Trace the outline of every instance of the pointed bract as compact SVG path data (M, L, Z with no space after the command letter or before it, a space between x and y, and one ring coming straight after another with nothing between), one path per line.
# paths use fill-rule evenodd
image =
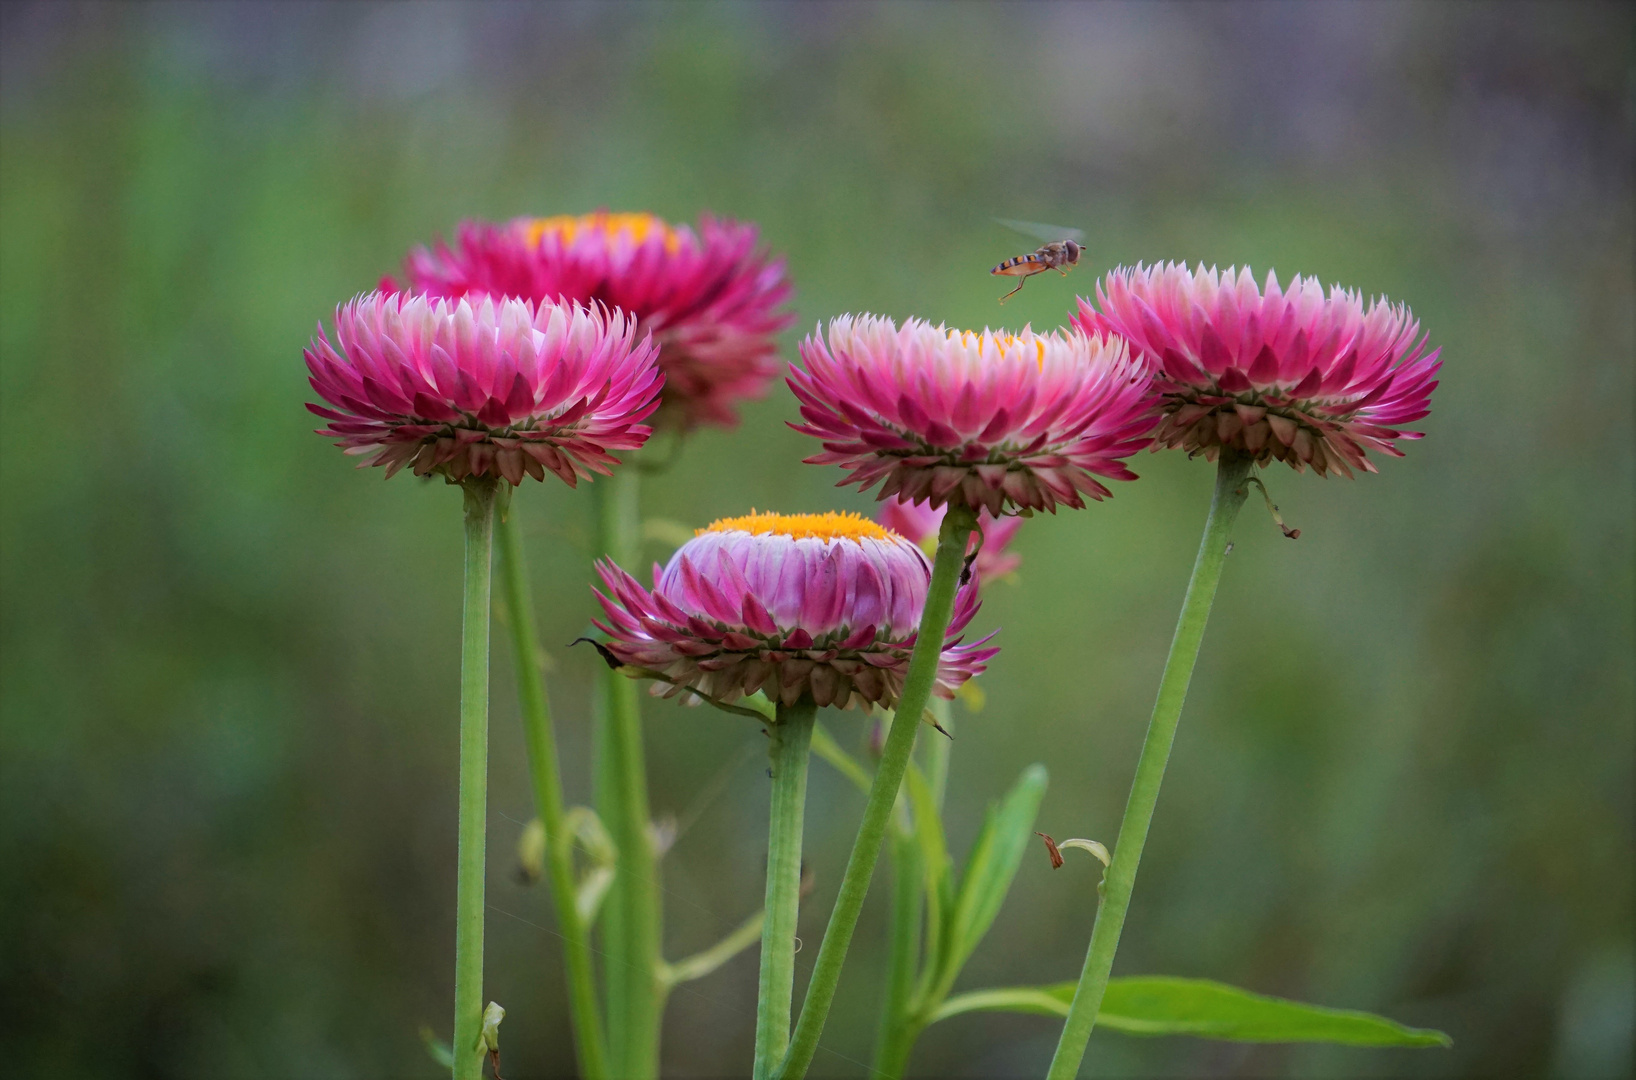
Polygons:
M561 299L602 303L636 317L640 330L652 332L666 379L660 415L687 429L702 424L733 426L738 402L763 395L777 372L775 337L794 317L781 309L792 293L783 262L758 252L755 226L706 216L695 229L671 225L650 214L599 212L585 215L519 219L499 224L468 222L460 226L454 244L414 251L405 264L410 287L434 295L454 297L483 293L542 301Z
M851 474L845 481L866 490L880 481L879 497L939 507L954 501L998 515L1006 506L1054 511L1059 503L1074 507L1111 494L1096 478L1135 479L1121 460L1147 445L1156 418L1147 370L1129 356L1124 340L1069 329L1048 334L954 331L911 318L900 328L888 317L843 315L830 322L827 338L819 331L799 346L806 370L792 367L787 381L801 403L802 424L791 426L822 441L825 449L807 462L839 465Z
M854 514L752 515L718 521L678 549L647 591L611 561L597 564L608 593L596 592L606 617L595 624L610 636L604 647L620 661L658 680L654 693L670 696L691 691L728 704L757 690L790 705L809 692L820 707L894 706L902 689L930 579L931 562L914 543ZM962 645L959 637L979 607L975 582L958 593L933 691L946 699L999 651L984 640Z
M1164 408L1154 447L1178 447L1214 460L1224 446L1262 462L1276 458L1300 470L1309 465L1320 474L1376 470L1366 451L1402 456L1395 442L1421 437L1403 427L1426 416L1440 361L1407 308L1380 298L1366 305L1360 294L1333 286L1326 295L1316 280L1295 276L1284 290L1271 272L1259 288L1248 269L1224 271L1168 265L1116 269L1097 286L1098 309L1081 297L1075 322L1086 332L1108 330L1125 337L1152 371Z
M572 486L619 461L609 451L640 448L652 431L643 421L657 409L662 382L652 341L638 338L634 320L601 307L482 298L451 300L399 293L373 293L356 298L336 309L333 344L321 325L305 354L312 388L335 408L308 404L309 410L331 422L317 433L333 437L348 454L373 455L362 464L386 466L388 478L407 465L418 475L440 473L454 480L495 474L515 485L526 475L542 480L548 470Z

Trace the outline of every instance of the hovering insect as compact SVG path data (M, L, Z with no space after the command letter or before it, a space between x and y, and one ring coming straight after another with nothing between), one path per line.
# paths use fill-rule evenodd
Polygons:
M1077 265L1084 250L1082 243L1085 235L1080 230L1006 219L995 218L998 222L1025 234L1049 240L1033 252L1006 260L993 268L990 274L998 276L1013 276L1021 279L1016 287L999 299L1001 304L1020 291L1028 278L1036 274L1054 269L1064 276Z

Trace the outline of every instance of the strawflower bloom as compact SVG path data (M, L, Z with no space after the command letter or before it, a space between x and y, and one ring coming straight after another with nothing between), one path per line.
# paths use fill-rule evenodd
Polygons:
M826 339L820 331L799 346L806 370L793 367L787 381L800 401L803 424L790 426L823 441L824 451L806 462L840 465L851 474L841 482L866 490L883 481L878 497L941 506L954 501L998 515L1007 506L1054 511L1059 503L1076 508L1111 494L1097 478L1135 479L1121 459L1145 446L1154 421L1148 376L1121 339L1069 329L1046 334L956 331L911 318L901 328L885 317L844 315L831 321Z
M757 230L753 225L702 217L697 230L667 223L652 214L598 212L586 215L522 218L499 224L468 222L461 225L454 244L413 251L406 263L407 280L413 289L447 297L483 293L542 301L560 298L605 304L637 317L640 329L651 332L660 349L659 364L666 377L661 415L685 429L701 424L734 425L738 401L761 396L777 371L775 336L794 316L779 309L792 295L783 261L756 252Z
M978 526L968 542L968 558L974 549L977 554L972 563L972 572L984 583L1012 573L1021 564L1021 556L1005 551L1023 522L1015 515L997 518L985 510L978 514ZM901 500L888 500L881 505L877 518L881 525L913 542L929 555L934 553L946 507L935 508L925 503L917 504Z
M819 706L860 707L875 703L893 707L903 687L931 575L931 563L917 545L854 513L790 514L753 513L716 521L678 549L663 569L655 565L651 592L609 561L597 565L609 595L596 592L607 616L596 624L610 637L604 646L616 659L663 681L654 691L668 697L688 690L725 703L759 690L789 706L808 692ZM938 668L934 692L948 699L998 651L984 640L962 646L960 634L979 608L975 583L958 593Z
M333 345L321 323L305 356L313 389L333 407L309 404L309 410L330 422L319 434L335 437L348 454L373 456L363 464L385 466L389 477L408 464L418 476L438 472L453 480L498 474L515 486L526 474L542 481L547 470L572 486L593 472L607 474L618 461L609 451L641 447L652 430L641 422L656 410L661 379L651 341L637 338L635 320L600 307L480 298L453 300L374 292L338 307Z
M1427 415L1441 350L1426 351L1426 340L1408 309L1379 298L1366 305L1360 294L1333 286L1326 295L1316 280L1296 276L1285 291L1271 272L1259 289L1248 269L1217 271L1170 264L1115 270L1096 288L1100 313L1082 298L1076 322L1086 330L1109 329L1127 338L1154 371L1156 388L1163 396L1164 418L1155 434L1158 445L1198 452L1213 460L1224 446L1262 462L1275 458L1302 470L1308 464L1318 473L1376 471L1367 449L1402 457L1394 441L1422 437L1402 427Z

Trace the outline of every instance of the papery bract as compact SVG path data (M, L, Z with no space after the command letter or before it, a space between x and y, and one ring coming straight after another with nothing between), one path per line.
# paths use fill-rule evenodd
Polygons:
M954 331L911 318L900 328L888 317L843 315L831 321L826 339L820 331L799 346L806 370L792 367L787 381L801 403L802 424L790 426L823 441L824 451L805 460L817 464L838 464L851 473L842 483L866 489L881 481L879 499L898 498L937 507L953 501L999 514L1005 506L1053 510L1060 503L1076 507L1111 494L1096 478L1135 479L1121 459L1147 445L1154 420L1147 373L1121 340L1069 329L1048 334Z
M808 692L820 706L894 705L902 689L930 579L931 563L914 543L856 515L834 513L789 515L755 514L717 521L678 549L664 568L655 565L653 589L644 589L626 572L606 560L597 566L608 593L596 592L606 617L596 624L610 636L605 647L620 663L644 670L662 681L655 691L669 697L689 690L726 703L758 690L789 705ZM997 650L984 640L962 646L960 634L979 608L975 582L957 595L933 690L946 699L967 679L981 672Z
M1022 519L1012 516L997 518L984 509L978 516L978 525L968 543L968 556L974 549L977 553L971 569L981 581L988 582L1012 573L1021 563L1020 556L1005 550L1022 524ZM946 506L934 508L928 503L918 504L901 500L889 500L881 504L877 518L881 525L913 542L929 555L934 554Z
M634 316L660 347L659 364L666 377L661 415L686 428L702 424L733 425L737 419L735 407L742 400L761 396L777 371L775 335L794 318L780 308L792 295L783 262L757 252L755 226L704 216L696 229L667 223L651 214L599 212L585 215L519 219L499 224L468 222L460 226L454 244L414 251L407 259L406 272L411 288L436 295L455 296L482 293L545 300L597 301Z
M1310 464L1317 473L1376 471L1365 450L1403 456L1395 441L1421 437L1402 427L1426 416L1440 363L1438 350L1426 351L1426 341L1408 308L1380 298L1366 305L1360 294L1333 286L1326 295L1316 280L1297 276L1282 290L1272 272L1259 289L1248 269L1224 271L1168 265L1115 269L1097 287L1099 311L1082 298L1076 321L1086 331L1111 330L1128 339L1155 374L1155 386L1163 397L1164 418L1156 434L1157 444L1202 453L1212 461L1224 446L1263 462L1274 457L1300 469Z
M634 320L599 307L483 298L448 300L415 295L374 293L359 297L337 308L333 344L321 324L305 356L313 389L334 407L306 406L330 424L318 433L336 438L348 454L374 454L364 465L385 465L388 477L410 463L418 476L438 472L454 479L497 474L517 485L526 474L540 480L548 470L570 484L619 462L609 451L641 447L652 430L641 422L657 408L661 379L651 341L637 338Z

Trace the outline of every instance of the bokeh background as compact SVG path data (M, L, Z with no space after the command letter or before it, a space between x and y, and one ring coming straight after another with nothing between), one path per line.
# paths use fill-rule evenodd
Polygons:
M1116 972L1196 975L1449 1030L1452 1051L1260 1048L1096 1034L1086 1072L1098 1076L1629 1076L1633 1006L1633 430L1632 9L1616 4L596 5L5 3L0 67L0 484L0 680L0 1053L13 1077L432 1077L417 1028L446 1029L451 971L460 525L452 489L361 472L311 431L300 351L316 320L464 218L616 208L753 218L797 282L798 335L842 310L1052 327L1112 264L1162 258L1306 273L1412 303L1447 363L1424 441L1356 483L1272 472L1273 493L1303 536L1286 542L1252 501L1215 611ZM1040 828L1112 840L1208 497L1212 469L1173 454L1145 456L1112 501L1026 525L1018 580L994 587L979 624L1003 627L982 713L958 718L949 829L961 859L986 805L1034 760L1052 772ZM667 951L673 959L710 943L759 906L767 789L753 724L660 701L645 714L654 807L692 823L665 861ZM516 883L510 851L531 806L504 650L495 669L488 995L504 1003L507 1078L571 1075L558 946L545 891ZM692 526L747 509L870 508L787 427L795 402L780 386L731 432L702 432L645 496L648 515ZM1030 858L962 987L1072 978L1090 931L1093 877L1085 864L1056 872ZM552 483L520 497L546 641L565 644L591 616L589 498ZM753 1038L754 951L672 998L663 1049L667 1076L741 1076ZM977 1015L928 1030L913 1064L923 1076L1038 1076L1057 1025L1037 1016ZM878 879L814 1073L866 1076L883 958L884 900ZM995 216L1064 223L1089 233L1089 262L1068 279L1038 277L1003 310L988 266L1034 245L992 223ZM807 842L819 885L801 927L818 940L862 798L815 763ZM586 716L595 655L554 647L551 680L573 799L589 799ZM827 721L850 744L862 730L851 713Z

